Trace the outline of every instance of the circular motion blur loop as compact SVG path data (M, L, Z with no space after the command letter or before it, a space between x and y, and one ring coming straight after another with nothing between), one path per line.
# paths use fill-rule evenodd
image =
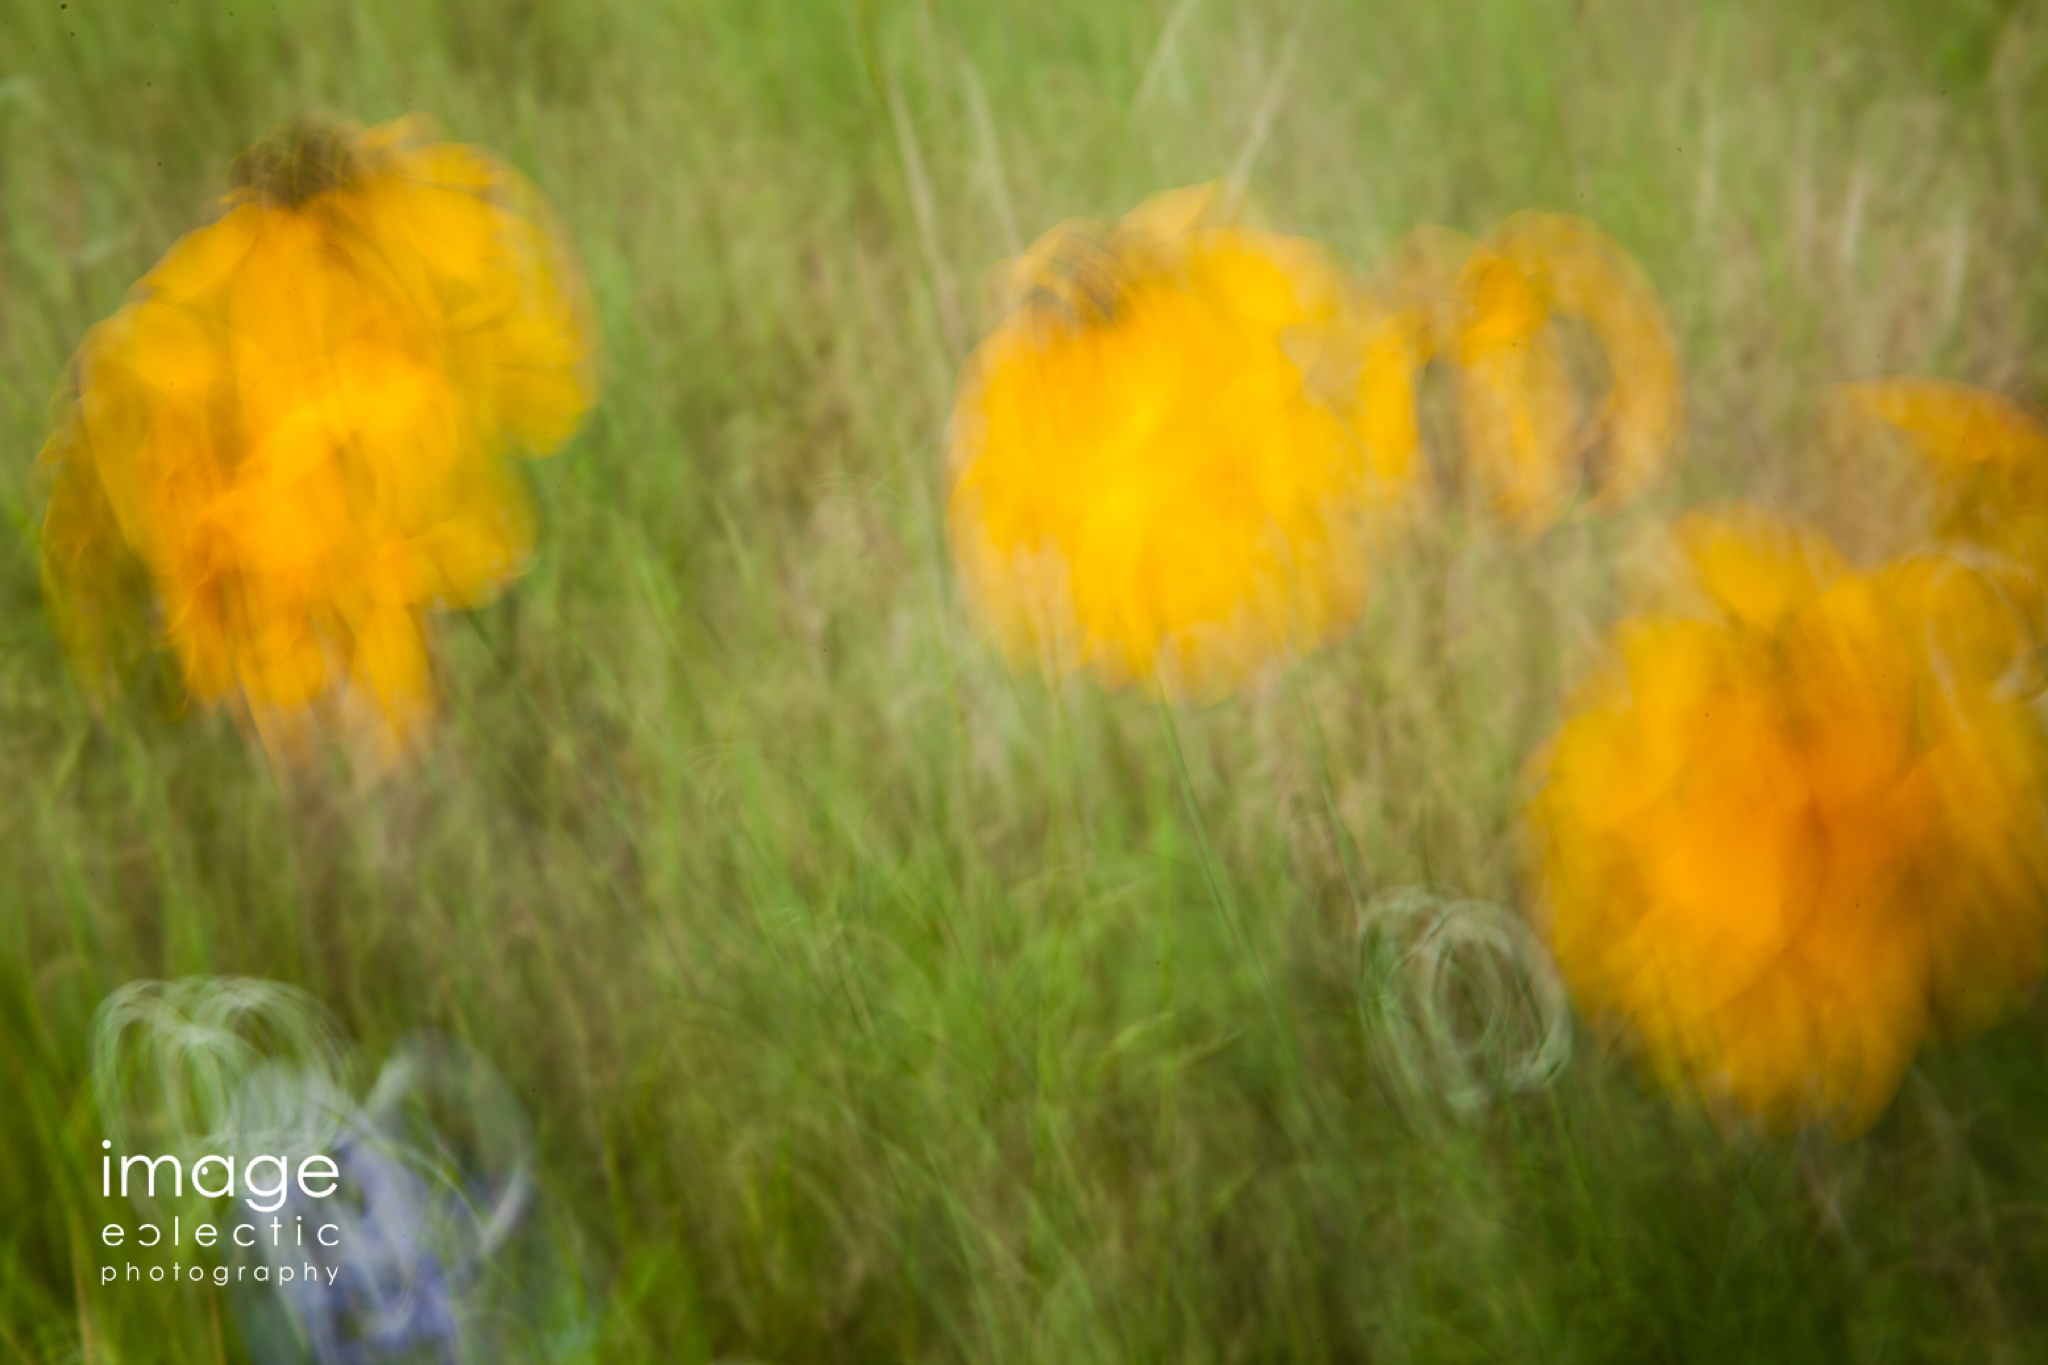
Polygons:
M55 480L41 544L46 597L87 682L104 689L142 648L168 646L191 698L209 704L237 698L275 756L299 754L316 731L339 727L383 763L418 741L434 706L427 614L486 602L521 573L534 541L533 515L509 456L548 454L569 436L595 394L595 347L578 268L542 202L514 172L469 147L424 142L411 120L367 130L310 126L284 129L244 154L222 218L182 239L142 281L129 305L89 333L74 362L72 402L42 456Z
M267 1150L303 1153L320 1150L340 1132L348 1109L343 1074L348 1045L338 1025L318 1002L301 990L272 981L237 977L194 977L171 981L132 981L103 1000L93 1020L92 1073L95 1097L109 1137L120 1152L162 1151L189 1161L201 1155Z
M1368 1043L1386 1070L1412 1095L1439 1098L1460 1115L1476 1115L1498 1098L1548 1086L1569 1060L1573 1041L1565 990L1547 951L1518 917L1487 901L1447 899L1411 886L1376 897L1360 916L1360 1012Z

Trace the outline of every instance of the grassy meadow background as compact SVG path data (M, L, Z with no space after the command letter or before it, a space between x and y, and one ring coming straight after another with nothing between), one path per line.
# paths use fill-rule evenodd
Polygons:
M1920 1063L1878 1127L1850 1146L1722 1132L1585 1034L1555 1084L1468 1118L1389 1082L1361 1025L1357 911L1402 885L1517 905L1516 776L1617 612L1635 546L1681 506L1737 495L1816 518L1871 555L1905 533L1882 476L1842 458L1820 419L1823 384L1898 371L1937 373L2026 394L2048 377L2048 5L1989 0L1714 4L1217 0L510 0L317 5L229 0L0 0L0 1200L0 1360L180 1362L247 1358L215 1289L100 1291L97 1172L102 1125L86 1084L91 1011L125 980L232 972L303 985L373 1054L429 1026L464 1038L513 1083L533 1120L551 1204L590 1289L589 1355L602 1361L1876 1361L2048 1359L2048 1006ZM1382 574L1364 625L1269 688L1168 716L1141 696L1012 676L962 611L943 530L942 436L956 368L988 320L988 267L1064 217L1117 215L1155 189L1236 174L1265 222L1319 236L1364 265L1422 221L1476 231L1525 206L1588 214L1637 256L1665 296L1688 376L1687 462L1647 503L1612 521L1576 517L1527 546L1488 527L1449 478L1435 525ZM71 681L39 603L35 458L71 349L179 235L209 218L234 153L271 125L306 114L377 121L415 110L522 167L557 207L584 256L602 328L608 387L579 438L532 472L544 537L530 576L488 610L443 620L444 720L425 763L373 787L335 763L282 780L225 715L179 716L162 685L95 719Z

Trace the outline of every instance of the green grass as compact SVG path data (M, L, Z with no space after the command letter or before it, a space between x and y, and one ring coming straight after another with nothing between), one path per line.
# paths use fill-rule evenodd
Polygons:
M372 1057L422 1026L466 1038L524 1097L562 1236L589 1272L596 1358L609 1361L2026 1360L2048 1355L2048 1010L1922 1061L1876 1130L1848 1147L1722 1133L1584 1035L1556 1083L1467 1119L1389 1083L1360 1024L1356 915L1363 898L1407 884L1516 904L1515 777L1599 643L1636 540L1681 506L1740 494L1815 516L1874 553L1894 530L1817 434L1819 387L1880 372L1938 372L2018 391L2048 375L2048 9L2037 3L1368 5L1363 3L515 0L316 6L232 0L0 0L0 773L0 1360L212 1362L244 1353L214 1290L121 1295L96 1286L99 1120L86 1079L91 1011L124 980L217 972L273 977L311 990ZM1524 206L1584 212L1626 244L1660 285L1681 339L1691 408L1687 464L1650 502L1610 522L1579 518L1525 546L1452 513L1381 578L1368 621L1275 687L1169 716L1140 697L1011 677L962 612L943 535L941 441L956 366L984 324L987 267L1060 218L1117 214L1153 190L1237 171L1264 217L1368 262L1421 221L1474 230ZM443 622L444 721L427 762L376 788L332 767L281 780L224 716L180 716L146 690L96 721L71 682L38 601L34 457L71 348L179 234L204 221L240 146L296 114L380 120L412 109L519 164L562 211L585 259L602 319L608 387L582 435L533 472L545 533L531 576L488 610Z

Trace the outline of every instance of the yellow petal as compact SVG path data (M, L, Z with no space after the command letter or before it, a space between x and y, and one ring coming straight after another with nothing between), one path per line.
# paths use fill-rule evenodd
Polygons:
M1491 237L1490 247L1508 258L1531 283L1549 314L1581 319L1601 347L1610 373L1610 387L1585 443L1599 451L1599 503L1611 510L1641 494L1670 465L1683 425L1682 388L1674 344L1656 292L1638 266L1591 223L1567 215L1519 213L1504 221Z

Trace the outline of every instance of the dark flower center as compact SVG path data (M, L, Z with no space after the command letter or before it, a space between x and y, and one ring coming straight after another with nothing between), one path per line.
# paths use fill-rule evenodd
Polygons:
M361 161L346 130L330 125L301 121L273 131L238 156L231 170L235 187L248 192L256 201L270 207L295 208L322 193L346 186L361 173Z

